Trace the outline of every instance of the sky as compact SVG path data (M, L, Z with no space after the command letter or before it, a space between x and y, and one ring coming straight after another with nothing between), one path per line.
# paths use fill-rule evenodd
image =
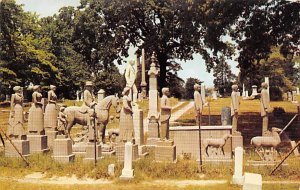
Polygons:
M80 0L16 0L17 4L22 4L25 11L35 12L42 17L48 16L52 16L53 14L58 13L59 9L64 6L77 6L80 4ZM178 61L182 65L182 70L178 72L178 76L185 80L190 77L197 78L204 82L205 86L209 87L213 87L213 79L214 81L213 73L207 73L206 68L205 62L199 54L195 54L193 60L189 60L185 62L183 61ZM228 60L228 62L232 68L232 72L237 75L239 73L239 69L236 68L237 62L232 60ZM125 59L127 60L131 59L135 60L135 54L134 56L135 49L131 48L129 51L129 57ZM122 74L126 66L125 64L118 67Z

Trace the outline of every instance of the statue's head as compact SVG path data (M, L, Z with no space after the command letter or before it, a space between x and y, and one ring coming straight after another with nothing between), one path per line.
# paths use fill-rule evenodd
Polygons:
M40 92L41 90L41 89L40 85L36 85L34 86L33 87L33 91Z
M162 94L167 96L171 95L170 94L169 88L165 87L163 88L162 89Z
M18 86L15 86L13 89L14 92L19 93L22 91L22 87Z
M200 85L196 83L194 86L194 90L196 91L201 90L201 85Z
M264 82L261 84L262 88L267 89L268 88L268 84L265 82Z
M130 60L129 63L132 67L135 63L135 61L134 60Z
M60 106L60 112L64 112L65 108L63 105L61 108Z
M85 86L86 89L91 90L92 90L93 83L91 82L93 81L86 81Z
M56 86L54 85L50 85L50 89L54 91L56 90Z
M238 85L234 84L236 85L232 85L232 90L236 92L238 91Z

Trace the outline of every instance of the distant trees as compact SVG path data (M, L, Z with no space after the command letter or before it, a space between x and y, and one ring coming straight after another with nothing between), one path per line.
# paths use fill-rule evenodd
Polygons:
M194 97L194 86L196 83L201 85L201 81L199 79L195 78L189 78L186 80L185 87L185 98L188 99L193 99Z

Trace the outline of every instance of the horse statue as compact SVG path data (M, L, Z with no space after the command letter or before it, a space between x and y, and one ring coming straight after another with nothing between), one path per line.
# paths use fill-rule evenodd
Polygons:
M97 104L95 105L95 109L96 115L95 113L96 125L97 131L100 133L101 137L101 142L105 143L104 142L106 126L108 124L109 118L109 111L111 106L113 105L113 106L116 110L117 113L119 113L121 109L120 104L120 100L117 96L111 95L106 97ZM75 106L71 106L66 108L65 107L64 113L66 116L66 122L67 126L66 129L66 133L71 139L74 142L70 135L70 132L72 128L75 124L80 124L78 125L86 126L88 122L87 123L87 118L91 118L89 116L90 113L84 113L80 112L81 107Z

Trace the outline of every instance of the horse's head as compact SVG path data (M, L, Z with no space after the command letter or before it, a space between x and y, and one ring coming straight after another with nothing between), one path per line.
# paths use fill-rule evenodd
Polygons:
M120 113L121 109L119 96L118 98L117 94L112 100L112 104L116 110L117 113Z

